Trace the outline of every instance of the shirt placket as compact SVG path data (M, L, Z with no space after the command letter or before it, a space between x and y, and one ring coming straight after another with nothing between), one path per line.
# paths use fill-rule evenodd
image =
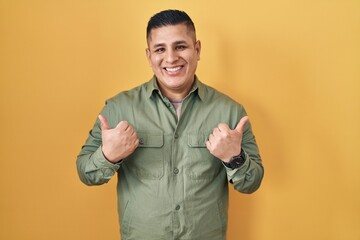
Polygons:
M185 122L188 112L186 112L187 108L191 105L191 99L193 96L193 94L189 94L184 100L182 104L182 108L181 113L179 117L173 134L172 143L171 168L172 172L171 177L172 184L173 200L172 204L173 210L172 218L173 228L173 239L176 240L183 231L185 226L184 223L185 218L184 214L186 206L185 197L186 192L184 180L184 172L181 166L185 166L179 162L184 161L184 151L186 151L187 143L187 136L185 132L187 125L192 123ZM173 113L176 114L175 110Z

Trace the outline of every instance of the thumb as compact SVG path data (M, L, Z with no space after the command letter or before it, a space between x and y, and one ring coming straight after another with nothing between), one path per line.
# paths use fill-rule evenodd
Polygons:
M241 118L235 129L236 131L242 134L244 130L244 127L246 123L248 120L248 116L245 116Z
M105 130L110 129L110 128L107 121L105 117L100 114L98 117L100 121L101 129L101 130Z

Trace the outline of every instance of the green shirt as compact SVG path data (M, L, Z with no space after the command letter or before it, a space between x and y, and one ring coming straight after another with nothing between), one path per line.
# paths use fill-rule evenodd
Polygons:
M242 106L223 94L195 79L194 86L188 95L184 98L179 119L173 106L167 98L162 95L157 85L155 76L150 81L132 90L123 92L108 100L102 111L103 116L108 120L109 125L112 129L122 120L128 121L134 128L140 141L139 147L129 156L116 164L112 164L105 159L101 150L101 127L98 119L89 134L88 138L77 159L77 167L80 178L86 185L99 185L108 182L116 172L118 176L118 183L117 187L119 220L121 227L121 236L123 240L167 240L171 239L182 240L220 240L226 238L228 203L228 180L238 192L251 193L259 188L263 175L263 168L257 145L249 121L245 126L242 143L242 147L246 156L246 161L241 167L233 170L224 166L221 161L212 155L206 147L206 142L210 134L219 123L227 123L232 130L246 113Z

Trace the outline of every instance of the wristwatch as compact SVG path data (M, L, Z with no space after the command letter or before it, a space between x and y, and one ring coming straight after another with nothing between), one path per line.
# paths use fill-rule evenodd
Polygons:
M232 157L230 161L228 162L223 162L223 164L227 167L232 169L233 170L242 166L244 163L246 159L246 157L245 153L243 149L241 149L241 151L239 155Z

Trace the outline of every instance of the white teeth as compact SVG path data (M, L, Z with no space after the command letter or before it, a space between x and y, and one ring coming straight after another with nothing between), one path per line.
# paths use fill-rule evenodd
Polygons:
M175 72L181 69L181 66L173 68L165 68L167 72L168 71L171 72Z

